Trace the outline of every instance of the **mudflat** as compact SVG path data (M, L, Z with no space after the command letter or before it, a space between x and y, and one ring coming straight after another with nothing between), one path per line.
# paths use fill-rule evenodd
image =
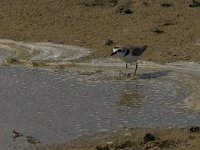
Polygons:
M118 150L141 150L145 149L156 150L166 149L173 150L198 150L200 146L199 143L200 139L199 128L193 127L186 129L170 128L172 129L143 129L139 128L129 129L125 128L117 131L118 132L101 133L88 137L80 138L64 144L56 144L47 146L39 147L38 150L58 150L56 149L63 150Z
M131 0L48 0L22 0L12 1L2 0L0 3L0 38L11 39L21 41L50 41L56 43L62 43L72 45L82 46L87 48L91 48L93 53L84 60L102 57L108 57L112 51L112 47L118 45L143 45L145 44L149 46L142 59L148 61L160 62L161 63L179 61L191 61L200 62L200 25L200 12L199 1L185 0L176 1L176 0L163 1L157 0ZM107 42L107 40L112 40L113 43Z

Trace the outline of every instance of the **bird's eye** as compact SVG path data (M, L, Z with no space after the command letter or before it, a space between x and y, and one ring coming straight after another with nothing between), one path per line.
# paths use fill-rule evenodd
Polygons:
M118 52L121 52L121 49L119 49Z

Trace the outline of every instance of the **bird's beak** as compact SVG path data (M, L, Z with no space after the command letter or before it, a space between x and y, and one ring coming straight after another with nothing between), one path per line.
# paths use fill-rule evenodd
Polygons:
M118 52L114 52L110 55L112 56L116 54Z

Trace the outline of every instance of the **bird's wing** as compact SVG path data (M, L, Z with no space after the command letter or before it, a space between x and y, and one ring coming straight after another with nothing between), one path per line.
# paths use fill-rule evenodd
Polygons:
M145 49L138 47L132 47L130 48L132 55L136 56L140 56L144 51Z

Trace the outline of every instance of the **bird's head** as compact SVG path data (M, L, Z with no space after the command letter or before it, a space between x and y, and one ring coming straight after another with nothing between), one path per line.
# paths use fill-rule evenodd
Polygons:
M112 56L116 54L120 55L124 55L126 52L126 50L122 47L116 46L118 47L114 47L113 49L113 53L110 55Z

